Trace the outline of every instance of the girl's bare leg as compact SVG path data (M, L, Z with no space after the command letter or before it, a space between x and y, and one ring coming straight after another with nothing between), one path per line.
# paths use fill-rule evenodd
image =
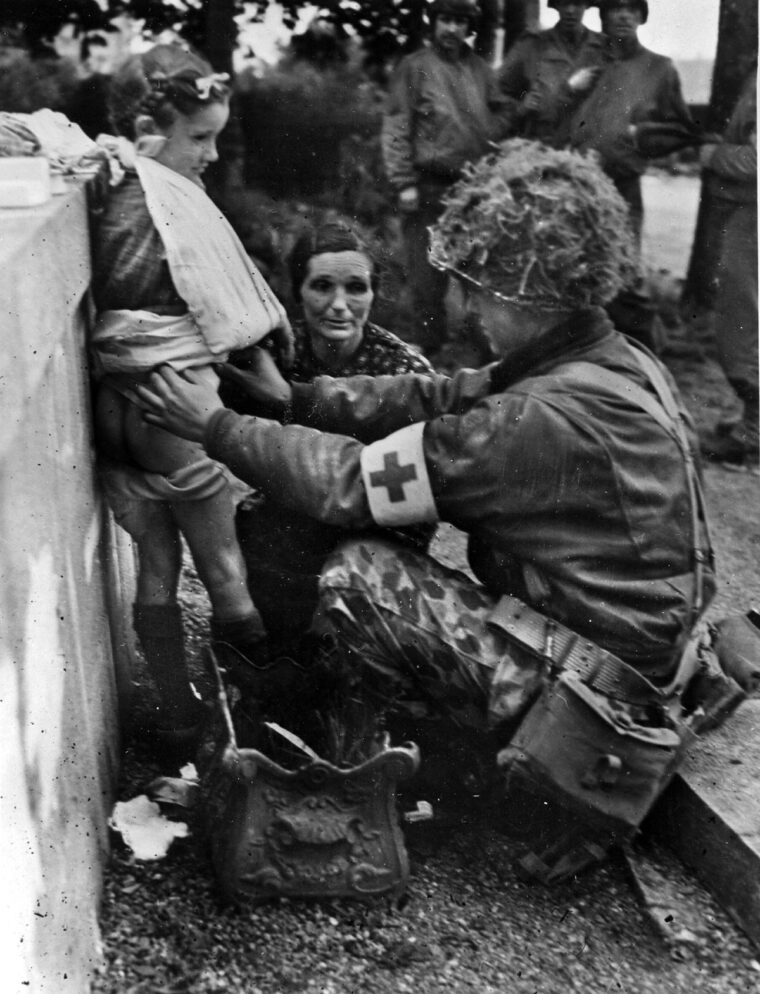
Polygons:
M229 488L225 486L211 496L196 500L173 501L170 506L177 526L187 541L200 578L210 598L213 614L211 622L212 635L221 654L228 658L219 660L234 682L246 682L251 664L259 665L268 661L265 628L248 590L246 567L235 533L235 511ZM205 455L202 447L143 422L141 410L130 404L125 411L124 436L131 457L148 471L169 475L192 465Z
M215 618L221 620L241 619L257 612L248 590L245 564L235 531L234 507L229 489L225 488L205 500L172 504L175 518L188 543L200 578L208 592Z

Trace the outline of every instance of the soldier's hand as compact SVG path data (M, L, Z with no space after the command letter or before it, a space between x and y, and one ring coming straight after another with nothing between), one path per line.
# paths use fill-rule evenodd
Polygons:
M188 440L203 443L207 426L213 414L224 406L214 386L193 368L179 374L167 364L151 373L146 383L136 385L129 397L143 409L143 417L145 421Z
M521 107L521 111L525 114L536 112L541 108L542 100L540 92L537 90L531 90L522 101Z
M571 75L567 81L567 84L570 90L576 93L581 93L587 91L593 86L601 71L601 67L583 67Z
M711 159L718 146L718 143L706 143L701 145L699 151L699 157L700 165L704 168L708 168Z
M401 212L406 213L412 213L418 210L420 205L419 191L416 186L409 186L400 191L398 198L398 205Z

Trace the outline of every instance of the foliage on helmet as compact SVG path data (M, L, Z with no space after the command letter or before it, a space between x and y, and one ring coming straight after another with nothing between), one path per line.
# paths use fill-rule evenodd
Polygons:
M553 149L525 139L512 139L502 143L499 150L464 168L463 178L450 189L444 199L445 210L431 231L430 261L439 267L461 272L518 303L546 308L571 309L608 302L638 275L637 252L626 205L610 179L602 172L595 154Z

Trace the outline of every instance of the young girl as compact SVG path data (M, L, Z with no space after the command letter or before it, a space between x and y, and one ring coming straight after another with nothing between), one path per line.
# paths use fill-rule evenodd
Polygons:
M176 595L181 568L181 534L185 537L212 605L212 635L239 667L265 659L265 628L248 592L245 568L234 530L234 508L228 475L199 447L147 423L131 399L133 387L164 362L194 381L218 382L212 364L226 360L229 351L252 345L273 332L286 351L291 337L285 314L225 220L204 192L201 175L217 159L216 140L229 116L227 76L213 74L205 61L177 46L161 45L129 60L114 78L110 96L113 122L123 137L118 144L122 173L93 224L93 293L98 315L90 343L96 379L95 423L106 491L117 521L133 537L139 555L134 627L162 702L156 734L167 743L191 742L203 708L190 686L184 653L183 626Z

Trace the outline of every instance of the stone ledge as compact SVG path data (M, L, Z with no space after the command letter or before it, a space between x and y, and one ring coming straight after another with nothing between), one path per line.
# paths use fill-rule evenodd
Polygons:
M4 417L0 423L0 457L13 447L52 361L73 344L66 338L90 281L89 239L85 198L84 181L76 180L68 184L66 192L35 208L5 208L0 211L0 384L3 390ZM80 348L84 378L84 342Z
M759 949L760 942L760 699L745 701L722 728L710 733L697 743L683 767L650 816L648 828L659 838L666 842L695 873Z

